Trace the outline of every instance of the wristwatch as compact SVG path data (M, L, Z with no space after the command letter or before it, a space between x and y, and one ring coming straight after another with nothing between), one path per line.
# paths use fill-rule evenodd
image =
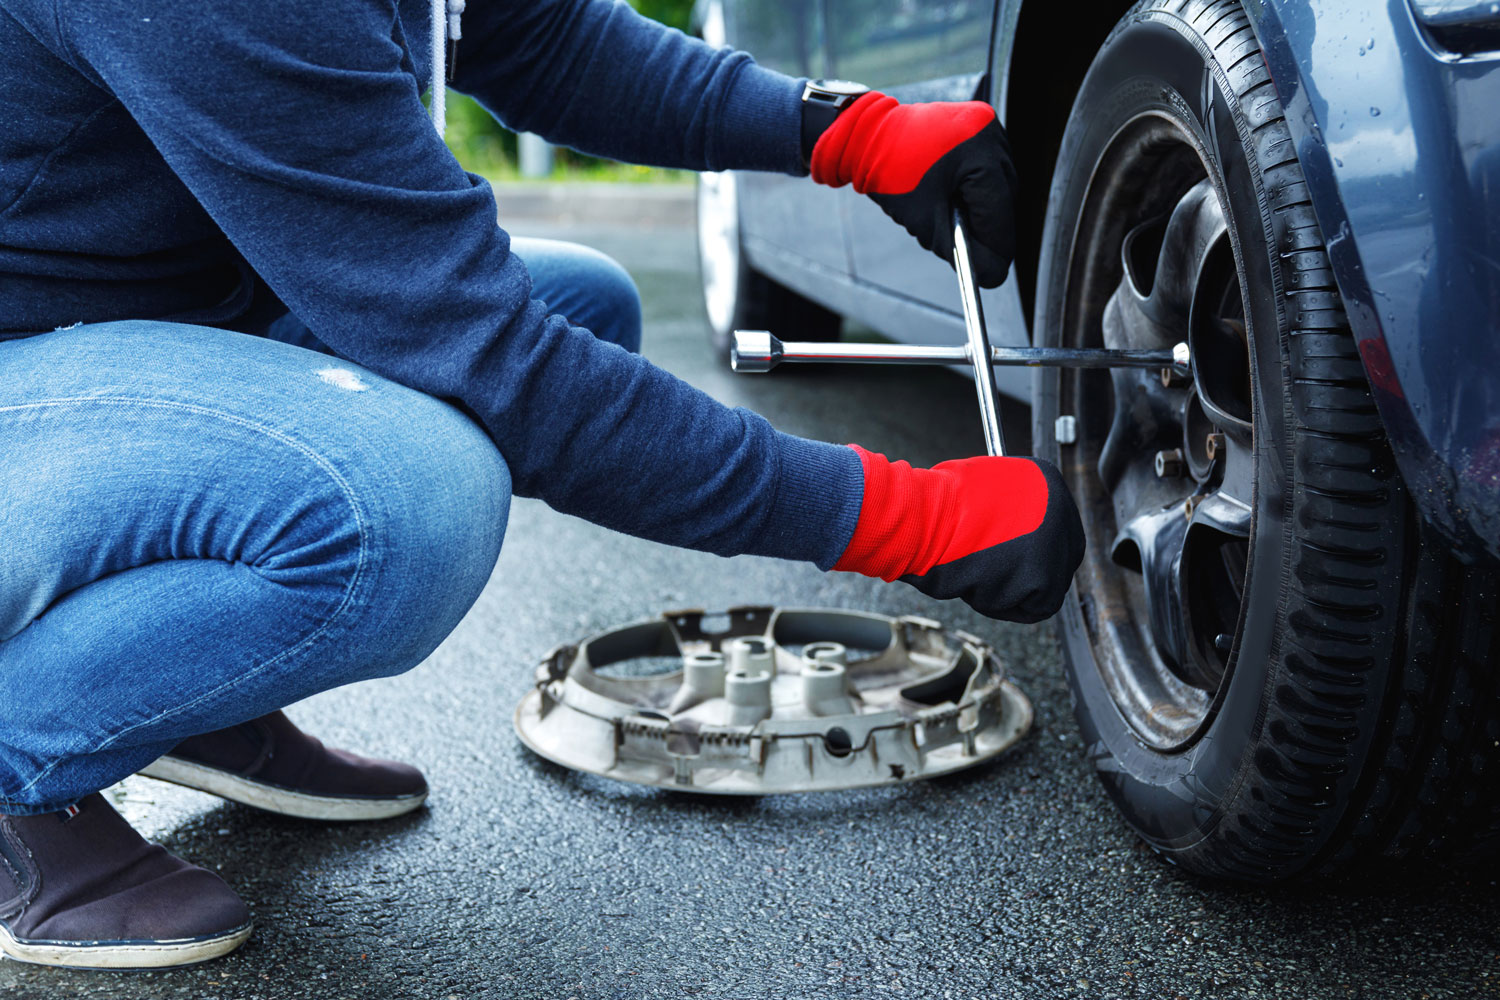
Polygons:
M871 89L867 86L849 81L816 79L807 82L802 95L801 149L804 163L810 162L813 147L824 132L844 109Z

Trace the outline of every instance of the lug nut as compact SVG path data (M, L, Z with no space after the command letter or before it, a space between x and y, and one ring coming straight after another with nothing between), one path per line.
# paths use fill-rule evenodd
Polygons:
M1076 418L1072 415L1060 415L1055 420L1054 430L1056 442L1060 445L1071 445L1077 442L1077 433Z
M1176 449L1157 451L1154 459L1155 473L1160 478L1179 478L1186 474L1186 465L1181 449Z
M1207 494L1196 494L1187 498L1184 507L1185 520L1191 521L1198 506L1207 498Z
M1160 372L1161 384L1167 388L1181 388L1190 384L1192 380L1189 374L1174 368L1162 368Z
M1215 460L1225 444L1225 438L1223 434L1218 432L1213 432L1206 435L1205 445L1205 449L1207 456L1210 460Z

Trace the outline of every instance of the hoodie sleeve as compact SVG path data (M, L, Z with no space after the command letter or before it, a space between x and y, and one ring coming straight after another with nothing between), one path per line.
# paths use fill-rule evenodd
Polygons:
M475 98L507 125L592 154L638 163L701 170L750 169L805 175L800 153L801 82L759 66L746 52L715 48L642 16L621 0L481 0L467 4L453 86Z
M426 118L397 10L382 0L264 3L251 0L70 0L57 3L58 18L81 71L118 98L228 238L289 308L338 353L400 383L461 405L482 422L510 467L516 492L608 527L650 539L725 554L748 552L833 565L852 533L864 485L854 451L781 434L749 410L728 408L630 352L601 341L530 299L531 280L498 224L489 186L460 169Z

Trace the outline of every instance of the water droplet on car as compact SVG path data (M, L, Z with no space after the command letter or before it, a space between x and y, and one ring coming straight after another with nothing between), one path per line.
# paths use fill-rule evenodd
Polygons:
M1380 109L1375 106L1371 106L1369 110L1371 117L1378 117L1381 113Z

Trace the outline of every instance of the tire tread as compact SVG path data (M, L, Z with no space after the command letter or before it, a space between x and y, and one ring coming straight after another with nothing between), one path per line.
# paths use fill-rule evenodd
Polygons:
M1293 493L1294 548L1285 592L1287 640L1270 674L1266 717L1249 787L1225 803L1230 812L1184 862L1205 873L1248 879L1328 872L1421 854L1493 851L1500 842L1500 670L1500 586L1489 568L1462 566L1417 518L1401 480L1354 341L1284 114L1240 0L1145 0L1124 20L1175 15L1200 37L1243 115L1246 153L1260 176L1283 276Z

